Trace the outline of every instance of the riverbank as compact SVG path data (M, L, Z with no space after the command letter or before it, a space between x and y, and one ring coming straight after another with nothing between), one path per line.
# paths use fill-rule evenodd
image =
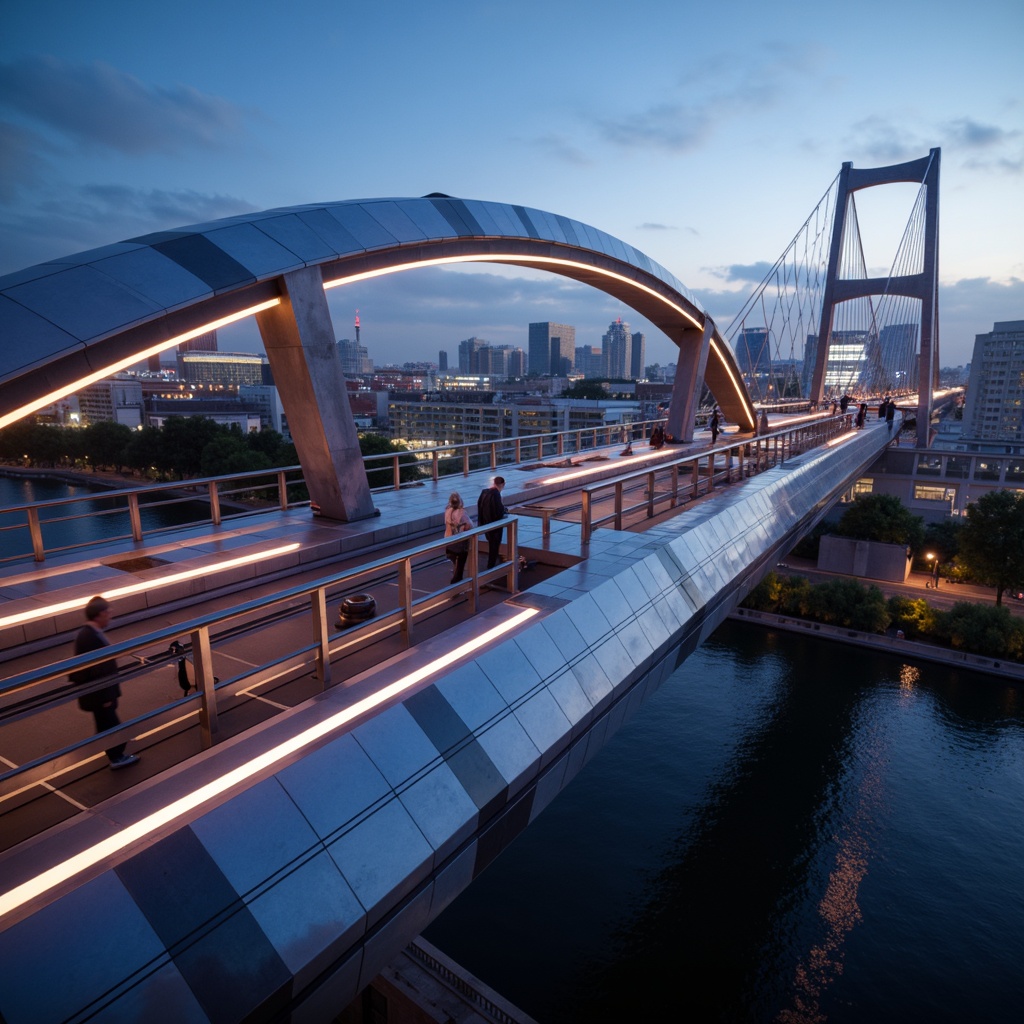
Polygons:
M49 479L72 484L86 485L111 490L119 490L136 488L156 483L113 473L101 472L87 472L54 468L46 468L0 465L0 476L16 479Z
M751 623L774 629L814 636L864 648L869 648L913 660L935 663L951 668L959 667L997 677L1005 682L1024 683L1024 665L954 650L922 642L863 632L783 615L737 607L730 616L733 620Z

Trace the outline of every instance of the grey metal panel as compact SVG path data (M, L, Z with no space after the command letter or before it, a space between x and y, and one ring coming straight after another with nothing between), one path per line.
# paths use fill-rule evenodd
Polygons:
M126 976L165 956L163 944L114 873L107 871L0 934L0 1005L6 1024L38 1024L43 1021L63 1021L72 1017L80 1008L116 988Z
M521 725L514 717L509 716L502 719L479 736L481 746L514 792L520 787L522 780L535 771L540 762L541 756L540 752Z
M547 212L533 208L529 208L528 212L533 223L542 238L554 241L564 242L565 238L560 226L554 217L550 216Z
M207 239L238 262L257 278L261 278L303 267L304 263L297 255L251 224L240 224L217 230L213 230L203 233Z
M431 203L421 200L398 200L395 204L423 233L425 238L436 239L454 237L455 233L450 225Z
M467 663L448 673L434 685L471 730L477 730L492 718L506 710L507 704L476 663Z
M313 231L332 250L340 256L362 251L366 248L327 210L323 208L317 208L304 211L299 215L299 219Z
M321 838L329 837L362 810L390 793L390 787L362 749L350 735L346 735L307 755L299 761L278 773L277 778Z
M499 647L488 650L477 658L477 663L493 684L495 688L507 702L512 703L538 684L540 680L540 676L520 649L511 644L506 644Z
M330 258L335 253L335 249L316 233L299 214L285 214L281 216L264 218L259 223L259 229L308 264Z
M574 674L569 670L560 675L548 684L548 691L558 704L560 709L573 728L589 720L593 707L589 699Z
M494 234L519 237L523 234L521 225L508 204L492 202L485 202L466 200L466 205L484 226L484 220L488 218L492 221L495 228Z
M319 845L318 836L275 778L270 778L211 811L193 823L193 831L237 892L245 893L269 879L283 867ZM277 824L273 830L267 829L264 822L272 820Z
M577 628L588 645L592 645L611 632L612 626L597 604L592 595L586 593L575 600L565 608L565 613Z
M515 716L541 754L542 764L552 760L568 742L571 732L571 723L562 711L552 694L545 689L532 696L515 709Z
M340 205L328 208L327 212L341 224L363 248L370 249L383 247L396 244L397 239L367 212L361 205Z
M545 617L540 624L541 628L551 637L559 651L566 660L571 660L584 652L587 645L564 609L560 609L553 614Z
M17 271L0 276L0 295L4 294L8 288L30 281L47 278L62 271L66 267L57 263L48 263L28 267Z
M88 266L68 268L56 275L8 289L7 295L79 340L87 341L129 326L160 312L161 308Z
M128 241L122 241L95 248L78 253L65 256L47 262L46 266L60 267L92 264L110 257L147 248L144 244Z
M391 786L398 787L433 761L439 760L440 754L404 706L396 705L360 724L353 732L353 736Z
M613 627L617 627L631 615L630 607L624 598L622 592L615 584L614 580L609 580L591 589L591 594L598 607Z
M363 209L389 232L400 243L409 243L426 240L427 236L399 205L393 202L375 202L365 204Z
M0 379L75 349L82 350L82 343L43 317L6 297L0 296L0 370Z
M425 878L433 860L433 850L406 810L397 799L392 799L328 845L328 850L346 880L367 912L371 923L396 899L411 891Z
M209 297L213 292L203 281L160 253L148 247L138 247L127 252L94 262L93 268L145 297L148 300L167 309Z
M452 852L474 832L478 819L478 808L447 764L442 763L433 768L401 793L400 800L431 846L443 857Z
M297 987L320 973L362 933L364 924L363 908L343 877L334 861L326 851L322 851L298 866L290 865L274 885L248 903L249 910L295 979Z
M564 664L564 658L558 647L539 623L516 636L513 642L524 654L542 679L546 678L559 670Z

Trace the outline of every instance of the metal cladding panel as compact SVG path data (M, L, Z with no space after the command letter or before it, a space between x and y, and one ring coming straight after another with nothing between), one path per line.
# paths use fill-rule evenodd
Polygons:
M75 350L82 351L82 343L44 317L31 311L7 297L0 296L0 380L52 358L70 353Z
M364 249L375 249L397 244L398 240L367 212L366 208L358 204L340 204L327 208L328 212L341 224Z
M303 260L252 224L241 224L204 233L204 237L236 261L257 279L263 278L297 269L305 265Z
M131 252L146 248L143 244L131 241L121 241L48 261L43 266L61 267L94 264L109 257Z
M386 710L363 723L353 732L353 736L392 788L396 788L404 784L427 764L440 759L439 752L404 705L399 705Z
M505 711L507 704L478 665L474 662L454 668L435 684L436 689L471 730L477 729L496 715Z
M444 856L448 855L472 835L479 822L478 808L451 768L442 762L410 784L400 795L401 802L434 850Z
M0 934L0 1012L6 1024L49 1024L71 1019L81 1008L105 997L127 977L166 956L163 943L115 874L109 870Z
M335 254L342 256L364 251L366 247L360 243L352 233L348 231L328 209L318 208L305 211L298 215L300 220L314 232Z
M544 211L529 208L529 215L541 238L553 241L565 243L567 240L557 219Z
M569 218L559 215L554 215L564 236L569 244L576 246L580 245L579 237L576 230L576 223Z
M396 202L376 202L364 204L363 209L378 222L400 243L410 243L423 241L428 237L415 222Z
M528 209L522 206L516 205L512 205L511 210L515 217L521 225L521 229L518 233L524 236L540 240L543 237L534 222Z
M351 735L340 737L278 773L278 780L320 837L326 840L345 826L366 807L390 795L392 789ZM346 779L345 786L325 787L324 779Z
M8 296L80 341L88 341L119 331L162 312L161 307L88 266L68 268L58 274L7 289Z
M157 240L151 246L203 281L215 292L227 292L254 283L255 277L253 273L203 235L191 234Z
M259 229L307 264L315 263L328 259L335 254L335 250L296 212L280 216L263 218L259 223Z
M492 234L514 237L521 237L523 233L522 226L510 205L501 203L466 200L465 205L474 214L485 231Z
M540 680L540 676L520 649L514 645L506 644L499 648L495 648L485 652L476 659L477 663L506 702L511 704L537 685Z
M166 309L170 309L209 297L213 293L203 281L157 251L148 247L136 247L127 252L96 261L92 265L94 269L144 296L148 300Z
M426 239L438 239L455 237L455 233L448 221L441 215L433 204L424 200L398 200L395 204L416 226L423 234Z

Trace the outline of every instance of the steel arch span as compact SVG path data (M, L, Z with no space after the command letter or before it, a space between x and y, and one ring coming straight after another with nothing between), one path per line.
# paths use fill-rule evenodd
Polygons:
M690 440L701 384L706 382L727 417L752 431L756 424L754 409L729 346L699 302L670 272L630 245L595 228L563 216L518 205L433 196L355 200L271 210L143 236L40 265L0 278L0 427L82 387L199 334L250 315L255 315L314 501L332 518L353 519L373 514L351 414L332 400L344 387L324 289L388 273L455 262L503 263L549 271L590 285L619 299L661 329L680 349L668 432Z

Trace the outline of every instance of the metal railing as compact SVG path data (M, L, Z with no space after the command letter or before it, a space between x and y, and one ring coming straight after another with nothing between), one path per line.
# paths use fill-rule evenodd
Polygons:
M118 683L128 683L169 664L179 651L190 649L196 692L152 709L108 731L49 752L0 774L0 800L5 800L29 787L81 767L84 762L107 748L143 735L150 737L191 727L198 719L201 748L206 749L218 742L220 712L228 698L253 696L253 691L292 682L312 669L317 692L335 684L331 662L353 648L398 632L404 649L412 646L416 619L448 605L451 598L466 594L470 616L479 611L480 588L503 579L510 597L518 591L518 516L463 531L458 538L470 541L465 580L436 589L413 590L413 570L433 568L452 538L440 538L351 569L112 645L19 674L0 683L0 725L51 711L75 700L90 689L69 683L68 674L117 658L130 658L141 664L114 677ZM236 639L242 629L262 628L269 617L305 617L308 641L232 678L218 680L214 671L214 645ZM368 586L397 582L398 606L349 625L339 621L331 631L327 604ZM492 569L480 570L479 535L504 530L507 558ZM170 647L184 635L189 637L189 647ZM94 684L92 690L111 685L111 676ZM39 727L38 736L45 737L48 730Z
M672 509L682 501L693 500L721 485L756 474L851 430L852 415L816 419L764 435L757 436L668 462L661 462L656 466L582 488L581 544L588 544L596 527L611 525L621 531L625 517L644 509L647 518L653 518L658 506L667 502ZM596 514L597 503L611 494L613 511L603 517ZM630 491L643 486L643 498L627 505L626 498Z
M309 505L306 494L289 496L289 491L305 487L300 465L283 468L151 484L135 488L104 491L6 508L0 516L0 551L7 545L22 550L0 557L1 565L29 558L42 563L47 556L79 549L98 543L96 539L47 544L46 534L62 526L70 530L77 521L98 518L112 523L111 532L102 542L134 541L186 526L210 523L214 526L272 508L288 509ZM468 475L472 472L571 454L621 442L623 435L635 441L644 440L661 418L636 422L478 442L439 446L427 449L363 456L372 491L398 490L424 479L439 480L442 476ZM148 524L146 519L177 506L183 521L169 524ZM417 478L403 481L402 475L415 468ZM84 502L88 511L65 511ZM185 509L191 502L194 515L185 520Z

